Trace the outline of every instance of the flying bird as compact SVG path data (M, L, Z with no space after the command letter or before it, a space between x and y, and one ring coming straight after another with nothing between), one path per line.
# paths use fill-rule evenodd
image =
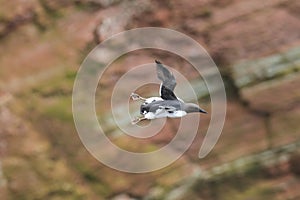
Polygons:
M201 108L197 104L191 103L186 103L174 94L174 89L176 85L176 80L173 74L159 61L155 60L157 72L157 76L162 82L160 85L159 93L160 97L156 97L144 98L134 92L130 95L133 100L142 100L143 102L140 107L140 111L141 117L136 117L132 122L133 125L143 120L150 120L154 119L167 117L174 118L182 117L190 113L197 112L206 114L207 112Z

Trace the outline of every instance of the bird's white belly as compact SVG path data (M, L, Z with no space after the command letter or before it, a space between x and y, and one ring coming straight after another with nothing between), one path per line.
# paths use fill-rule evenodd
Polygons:
M146 119L152 119L168 117L172 118L176 118L184 116L187 114L185 111L175 111L172 113L168 113L170 112L161 109L157 109L155 113L151 112L146 113L144 116Z
M144 116L146 119L150 119L163 118L168 116L168 113L164 111L161 110L161 109L157 109L155 113L151 112L146 113Z

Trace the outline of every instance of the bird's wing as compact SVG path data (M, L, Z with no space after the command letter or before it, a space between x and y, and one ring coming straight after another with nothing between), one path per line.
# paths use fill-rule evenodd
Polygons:
M162 81L162 83L160 87L160 95L162 99L167 100L177 100L177 98L173 91L176 85L176 81L174 75L165 67L164 67L162 63L156 60L155 60L157 67L157 74L158 78Z

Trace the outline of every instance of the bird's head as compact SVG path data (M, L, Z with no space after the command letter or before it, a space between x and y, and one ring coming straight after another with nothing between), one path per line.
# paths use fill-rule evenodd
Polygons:
M201 108L196 104L192 103L185 103L183 107L184 109L184 111L188 112L186 113L198 112L207 114L207 112Z

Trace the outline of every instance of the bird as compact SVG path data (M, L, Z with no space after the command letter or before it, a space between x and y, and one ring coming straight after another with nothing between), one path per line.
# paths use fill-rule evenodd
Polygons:
M140 114L143 115L132 120L132 124L136 124L141 121L146 120L150 120L167 117L172 118L177 118L182 117L190 113L195 113L195 112L207 114L207 112L196 104L192 103L186 103L175 95L174 90L176 86L176 80L173 74L159 61L155 60L158 79L161 81L159 92L160 97L153 97L145 98L135 93L131 93L130 98L135 101L139 100L143 101L140 107Z

